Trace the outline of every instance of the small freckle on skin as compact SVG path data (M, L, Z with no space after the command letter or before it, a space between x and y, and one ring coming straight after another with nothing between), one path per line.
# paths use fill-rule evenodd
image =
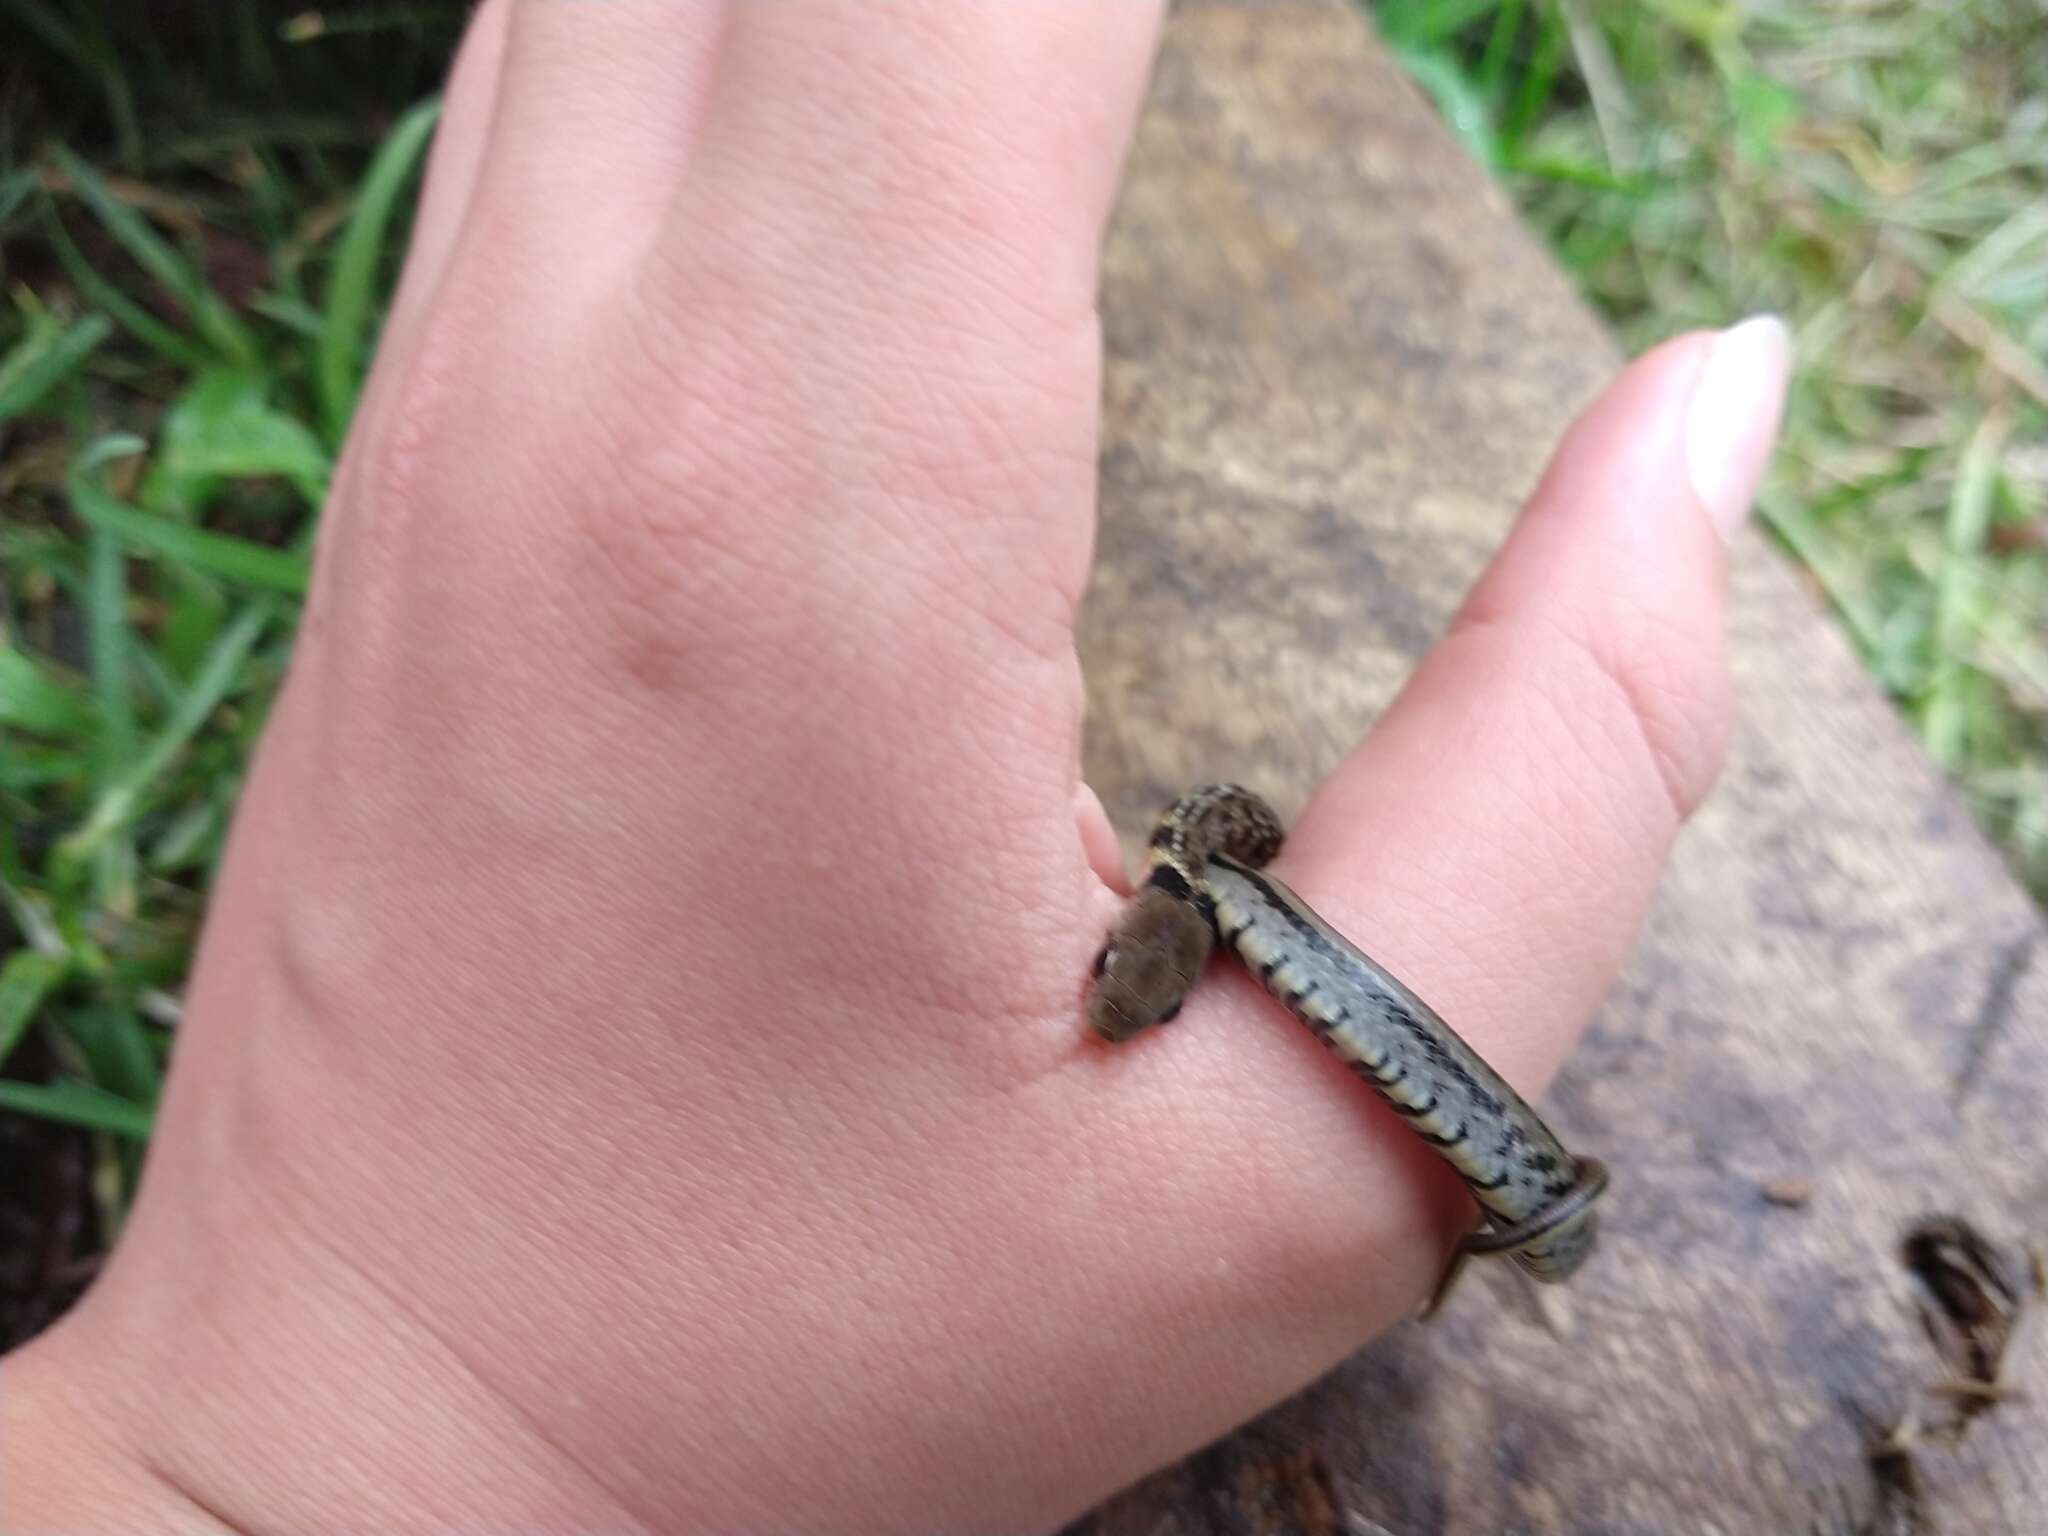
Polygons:
M642 640L633 644L625 655L625 672L634 682L652 691L665 691L672 686L677 674L678 653L675 648L658 642Z

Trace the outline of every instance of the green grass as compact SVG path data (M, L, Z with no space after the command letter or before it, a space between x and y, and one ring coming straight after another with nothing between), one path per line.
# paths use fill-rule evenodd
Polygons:
M1799 0L1752 8L1700 0L1631 4L1380 0L1379 26L1473 151L1502 178L1587 296L1633 349L1693 325L1717 325L1765 308L1786 316L1799 336L1799 366L1781 453L1760 501L1760 516L1826 597L1869 666L2037 895L2048 895L2048 14L2033 0Z
M102 1238L119 1230L161 1084L193 943L236 793L288 655L313 530L391 281L460 6L351 12L351 27L318 29L281 7L229 3L188 8L0 1L0 585L0 1107L90 1132Z
M197 5L0 0L0 1042L0 1106L91 1131L103 1236L118 1229L167 1058L192 945L237 789L287 656L313 527L391 281L434 91L461 18L457 4L355 8L331 15L233 0ZM1629 345L1769 307L1795 322L1803 366L1763 516L1833 605L1875 673L2039 891L2048 889L2048 335L2048 44L2037 8L2017 0L1981 4L1561 5L1549 0L1381 0L1380 24L1468 145L1506 184Z

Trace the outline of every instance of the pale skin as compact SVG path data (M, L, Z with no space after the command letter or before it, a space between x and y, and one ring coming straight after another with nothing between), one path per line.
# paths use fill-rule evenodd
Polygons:
M1079 1002L1089 961L1128 890L1099 806L1076 777L1082 691L1070 631L1092 546L1098 371L1095 258L1159 17L1141 0L484 3L457 66L404 281L326 518L298 656L246 790L210 920L139 1209L106 1275L66 1324L0 1365L0 1530L1014 1531L1050 1525L1288 1393L1416 1305L1473 1211L1455 1180L1250 981L1217 966L1177 1021L1118 1049L1087 1037ZM1526 1093L1539 1093L1616 973L1680 823L1712 783L1730 717L1721 634L1726 548L1769 450L1785 371L1781 336L1685 335L1634 363L1586 412L1448 637L1298 820L1276 871L1418 988Z

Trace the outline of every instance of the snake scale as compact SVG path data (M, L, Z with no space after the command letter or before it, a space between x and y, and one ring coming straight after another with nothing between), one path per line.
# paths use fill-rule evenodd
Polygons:
M1093 1030L1115 1043L1176 1015L1218 941L1228 944L1268 991L1374 1090L1463 1180L1486 1215L1488 1225L1466 1239L1460 1253L1506 1253L1538 1280L1562 1280L1581 1264L1593 1247L1607 1170L1597 1159L1573 1157L1532 1107L1415 993L1336 931L1285 885L1261 871L1280 849L1285 827L1265 800L1238 785L1216 783L1185 793L1164 812L1152 836L1148 877L1096 957L1086 1014Z

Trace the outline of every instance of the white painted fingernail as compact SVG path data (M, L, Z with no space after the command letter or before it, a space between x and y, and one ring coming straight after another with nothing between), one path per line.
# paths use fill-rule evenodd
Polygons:
M1694 492L1724 539L1732 539L1744 522L1775 443L1791 365L1792 341L1785 324L1773 315L1759 315L1727 329L1716 338L1688 406L1685 433L1687 471Z

